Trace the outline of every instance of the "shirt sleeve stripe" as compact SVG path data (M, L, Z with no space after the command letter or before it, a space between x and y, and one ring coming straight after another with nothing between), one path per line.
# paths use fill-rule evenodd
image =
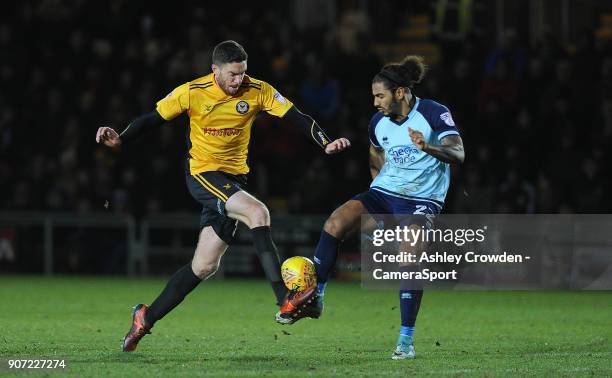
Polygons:
M374 142L374 140L373 142L371 138L369 138L370 142L374 147L381 148L381 146Z
M445 137L449 135L460 135L459 132L458 132L454 130L449 130L444 132L443 132L439 134L438 139L440 141Z

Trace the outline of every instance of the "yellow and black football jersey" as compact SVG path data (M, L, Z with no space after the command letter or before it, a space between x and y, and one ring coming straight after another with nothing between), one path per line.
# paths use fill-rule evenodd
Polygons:
M263 111L275 116L282 117L293 106L292 102L285 98L268 83L245 76L239 91L233 96L228 95L219 87L213 73L186 83L176 88L167 96L157 103L157 111L165 120L169 121L186 111L190 119L189 139L190 137L189 153L190 173L194 175L206 171L221 171L236 175L248 173L247 156L251 128L256 115Z

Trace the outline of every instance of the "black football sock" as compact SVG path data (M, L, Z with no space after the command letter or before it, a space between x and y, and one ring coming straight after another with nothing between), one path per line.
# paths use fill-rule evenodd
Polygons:
M178 270L170 279L164 289L151 305L145 314L145 320L148 326L152 327L155 322L162 318L184 300L185 296L191 292L202 280L193 273L191 262Z
M282 279L280 269L280 263L277 249L272 239L270 226L261 226L252 228L254 245L267 279L270 283L277 299L277 304L281 304L283 301L287 290Z

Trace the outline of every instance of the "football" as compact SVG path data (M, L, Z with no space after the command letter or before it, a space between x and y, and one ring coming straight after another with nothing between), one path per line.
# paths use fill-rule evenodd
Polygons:
M316 285L316 277L314 263L309 259L302 256L295 256L284 261L281 267L281 274L286 287L291 290L303 291L315 285Z

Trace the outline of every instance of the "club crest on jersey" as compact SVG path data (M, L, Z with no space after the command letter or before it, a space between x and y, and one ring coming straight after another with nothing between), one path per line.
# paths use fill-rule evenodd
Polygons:
M451 112L445 112L440 115L440 119L444 121L448 126L455 126L455 124L450 113Z
M241 101L236 104L236 111L240 114L245 114L248 112L249 108L249 104L245 101Z

